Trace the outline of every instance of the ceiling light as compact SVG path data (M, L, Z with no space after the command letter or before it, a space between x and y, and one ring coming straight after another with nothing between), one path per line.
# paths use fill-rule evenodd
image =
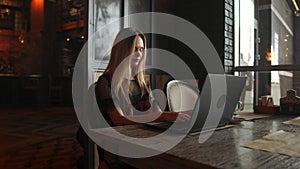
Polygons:
M297 12L298 10L299 12L299 8L297 3L296 0L292 0L294 6Z

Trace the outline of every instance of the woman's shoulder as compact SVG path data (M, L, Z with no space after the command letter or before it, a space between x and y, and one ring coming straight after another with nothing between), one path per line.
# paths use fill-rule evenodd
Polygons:
M108 76L104 75L102 75L98 77L98 81L97 79L95 90L96 88L96 93L97 101L109 98L111 98L111 89L110 89L111 87Z
M102 74L102 75L98 77L97 84L100 85L110 85L110 81L108 75L104 74Z

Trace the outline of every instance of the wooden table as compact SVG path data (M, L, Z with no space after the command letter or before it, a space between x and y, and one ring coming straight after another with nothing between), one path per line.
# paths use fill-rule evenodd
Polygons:
M205 142L201 144L198 141L199 135L189 135L182 140L179 144L170 150L162 154L147 158L132 158L120 157L121 160L129 164L138 168L154 168L158 169L173 168L183 169L190 168L226 168L230 169L237 168L282 168L286 169L291 168L295 169L300 167L300 158L293 157L285 155L258 150L241 147L241 145L262 137L268 134L281 130L292 132L300 132L300 126L283 124L282 122L295 118L297 116L283 115L275 115L271 117L254 121L244 121L238 126L221 130L215 131L211 137ZM123 126L115 127L119 132L125 133L133 137L146 137L160 133L158 131L142 125L133 125L129 126ZM107 141L111 144L115 144L116 148L123 140L117 140L108 134L100 134L96 132L94 134L103 141Z

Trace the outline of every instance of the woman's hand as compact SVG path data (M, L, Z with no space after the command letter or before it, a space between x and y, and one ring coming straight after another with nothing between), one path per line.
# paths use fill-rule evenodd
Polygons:
M183 122L184 121L189 121L191 117L190 115L186 113L181 112L177 114L179 115L178 116L176 120Z
M191 115L193 111L194 110L185 110L187 111L182 111L179 113L184 113L190 115L191 117Z
M190 120L191 116L189 114L180 112L163 112L161 116L161 117L163 120L164 121L177 121L175 120L182 122Z

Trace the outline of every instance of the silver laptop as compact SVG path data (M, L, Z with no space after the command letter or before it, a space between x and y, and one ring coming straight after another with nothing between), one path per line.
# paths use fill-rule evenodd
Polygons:
M145 125L152 127L162 129L164 130L169 129L173 130L177 132L185 132L189 130L188 132L195 132L203 130L210 129L222 126L228 124L233 116L234 111L239 100L240 96L245 84L247 77L236 76L230 75L212 74L208 74L205 80L204 84L200 93L200 96L197 100L195 105L191 116L191 120L186 122L176 122L148 123Z

